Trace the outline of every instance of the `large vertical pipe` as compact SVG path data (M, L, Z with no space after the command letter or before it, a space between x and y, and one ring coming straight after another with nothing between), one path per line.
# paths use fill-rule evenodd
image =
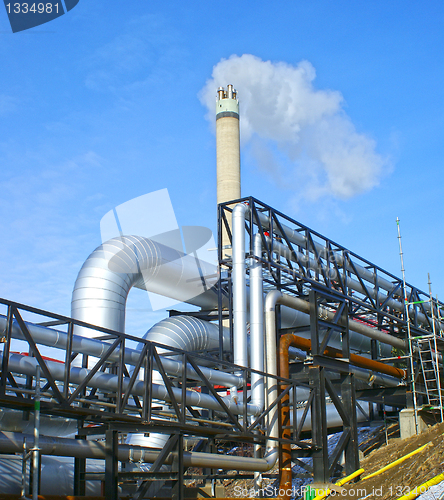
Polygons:
M264 370L264 330L263 319L264 315L263 296L262 265L260 261L255 259L255 257L261 258L262 248L261 234L254 235L254 256L251 260L250 271L250 344L251 368L263 372ZM251 396L252 402L260 407L264 406L264 381L263 376L253 372L251 375Z
M233 335L234 363L244 367L248 366L247 347L247 304L246 281L245 246L245 215L247 210L247 206L243 204L237 204L234 209L232 218L233 226L233 253L232 257L233 263L233 269L232 273L233 283Z
M254 235L253 257L250 262L250 321L251 369L264 372L264 329L263 320L264 316L263 299L262 264L260 260L255 260L262 258L262 243L260 234ZM251 401L263 409L265 401L264 388L264 377L257 373L251 372ZM256 492L262 488L262 475L255 471L254 478L254 487ZM255 456L260 457L260 445L255 444Z
M36 365L35 391L34 412L34 444L32 458L32 500L38 500L39 488L39 472L40 452L39 448L40 426L40 366Z

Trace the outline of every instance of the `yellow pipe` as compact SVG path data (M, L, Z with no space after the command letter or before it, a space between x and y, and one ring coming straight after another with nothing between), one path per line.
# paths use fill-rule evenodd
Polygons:
M431 442L430 442L422 446L421 447L406 455L389 464L386 466L371 474L362 478L361 481L371 478L384 472L390 469L403 462L412 456L420 452L425 448L431 444Z
M364 469L362 468L357 470L348 476L345 477L335 483L336 486L341 486L349 482L355 478L360 475L364 472Z
M444 473L441 473L428 481L419 486L415 487L415 489L407 495L403 495L396 500L412 500L429 489L430 487L438 484L444 480Z
M364 468L363 470L362 468L357 470L348 476L345 477L335 483L336 486L341 486L352 480L364 472ZM327 489L323 490L323 493L315 497L314 500L321 500L330 495L331 491L328 487Z

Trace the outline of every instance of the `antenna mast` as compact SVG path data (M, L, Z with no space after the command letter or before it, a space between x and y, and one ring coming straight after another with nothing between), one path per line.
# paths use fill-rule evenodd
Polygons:
M408 342L410 366L411 386L413 398L413 405L415 424L416 434L418 434L418 426L417 403L415 383L415 374L413 358L413 352L411 332L411 324L409 312L409 303L407 295L407 290L405 276L405 272L401 239L400 224L400 220L398 216L396 220L397 225L398 237L400 254L401 268L403 286L404 302L406 318L408 338Z

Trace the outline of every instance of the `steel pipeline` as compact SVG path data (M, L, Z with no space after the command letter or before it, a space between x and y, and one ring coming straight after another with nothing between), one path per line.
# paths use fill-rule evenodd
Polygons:
M218 469L233 470L260 471L264 472L270 469L274 463L269 462L265 459L259 459L198 452L191 452L183 451L184 467L208 467ZM39 445L42 455L69 456L79 458L88 458L105 459L106 451L106 443L92 440L81 440L41 436ZM116 458L120 461L128 461L153 463L159 455L160 451L144 447L124 445L119 444ZM32 434L27 434L0 431L0 450L4 453L23 453L23 441L25 438L29 450L33 447L34 439ZM165 463L172 464L173 454L169 454Z
M10 371L28 375L34 375L38 363L36 359L18 354L10 354L8 363ZM186 393L186 404L192 406L220 411L224 411L217 399L210 395L188 390ZM99 389L117 391L119 384L119 379L118 375L99 372L92 376L88 383L88 387L94 387ZM71 383L80 384L88 375L90 370L86 368L72 366L69 375L69 379ZM65 376L65 368L63 364L50 361L45 362L54 380L63 381ZM171 401L168 392L165 386L158 384L152 384L152 398L164 401ZM238 405L230 398L222 398L227 407L235 414L240 415L243 413L243 405ZM131 389L131 393L140 396L144 396L145 392L144 385L144 381L136 381ZM250 415L256 415L261 413L262 409L247 403L247 413ZM172 387L171 389L176 399L180 401L182 396L182 389ZM129 377L123 378L122 387L125 392L129 384ZM0 354L0 360L3 360L3 354Z
M286 393L281 400L281 438L285 441L281 444L280 461L280 466L281 480L279 490L284 492L291 491L292 483L291 454L291 446L290 442L291 438L290 422L291 422L289 393ZM289 368L289 347L292 346L300 348L307 351L311 351L311 341L297 336L293 334L286 334L280 337L279 356L280 377L290 379ZM368 368L371 366L374 371L379 371L386 374L400 378L404 378L406 374L404 371L364 357L350 354L350 362L358 366ZM343 358L342 351L327 347L324 351L324 355L335 358ZM288 500L289 496L285 494L278 500ZM283 385L282 392L288 387Z
M308 242L305 236L301 233L292 229L284 224L281 224L282 231L277 225L273 225L273 232L282 237L301 247L306 248L310 251L315 252L322 258L327 258L329 251L325 246L317 242ZM347 270L358 277L371 283L389 292L393 292L395 285L390 281L385 279L353 261L351 266L347 266ZM340 252L333 252L331 255L339 267L345 267L346 263L343 256ZM268 217L264 214L260 212L256 212L260 223L265 228L270 230L270 222ZM427 320L422 313L418 313L418 319L425 324ZM431 305L425 302L423 306L426 311L431 312ZM435 318L435 322L439 328L444 328L444 324L438 322ZM401 306L401 310L405 307L401 297L401 299L398 304ZM275 241L274 245L281 249L279 242ZM408 313L414 315L414 311ZM303 255L304 260L308 257ZM313 264L317 267L319 264ZM375 298L378 295L374 293ZM282 247L286 248L283 244Z
M150 340L170 346L176 337L179 327L184 334L184 338L194 338L193 346L187 350L194 351L214 347L214 341L211 345L211 339L218 339L219 330L216 325L201 320L197 318L177 316L172 318L167 318L153 326L151 330L152 334ZM68 333L26 322L27 327L36 343L65 350L68 345ZM110 347L109 343L97 339L84 337L80 335L72 335L72 351L100 358ZM235 386L240 387L243 382L241 378L235 375L204 367L199 368L207 379L213 383L229 387ZM162 365L167 373L173 375L178 375L184 373L184 367L182 362L165 357L161 357ZM140 357L140 350L126 347L124 353L124 362L130 365L136 365ZM13 321L11 333L12 337L21 340L25 339L18 323ZM186 367L186 376L191 379L200 380L199 376L189 363ZM0 314L0 332L5 334L7 326L7 318ZM116 349L109 357L110 361L119 361L120 347ZM178 344L174 347L183 348L183 342ZM168 330L170 336L165 335ZM177 333L173 337L173 332Z
M284 294L278 290L270 291L267 296L265 308L266 312L274 311L276 305L281 304L306 313L306 314L310 314L310 303L302 299ZM393 346L402 349L407 349L406 342L403 340L370 327L366 325L353 320L349 320L349 329L355 332L365 336ZM322 306L319 306L319 317L333 321L335 317L335 312L329 310Z

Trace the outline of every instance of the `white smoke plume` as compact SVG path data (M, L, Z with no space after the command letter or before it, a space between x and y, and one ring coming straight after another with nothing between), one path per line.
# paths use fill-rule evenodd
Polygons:
M297 191L313 201L326 193L338 198L346 199L372 188L377 185L387 161L375 151L376 142L366 135L358 132L343 108L344 102L340 91L317 90L313 84L317 72L309 61L302 61L295 66L282 62L273 63L249 54L222 59L213 69L212 77L200 92L200 100L209 110L207 118L214 122L216 88L232 83L239 93L241 133L242 142L252 152L259 167L270 173L278 184L299 186Z

